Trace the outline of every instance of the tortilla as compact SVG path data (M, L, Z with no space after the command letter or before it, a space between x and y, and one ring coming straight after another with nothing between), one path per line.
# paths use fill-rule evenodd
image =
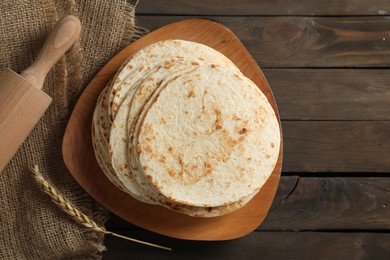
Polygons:
M203 207L213 207L230 204L251 194L262 186L271 174L278 158L280 138L278 121L272 108L266 98L252 81L238 73L214 65L214 64L201 65L193 72L180 77L160 91L140 122L137 141L136 151L139 162L139 170L143 172L155 189L172 201L188 205Z
M212 217L224 215L241 208L253 198L270 175L277 159L280 140L279 127L274 113L267 100L255 84L245 77L233 63L222 54L209 47L197 43L179 40L167 40L150 45L136 53L123 64L114 78L106 87L99 97L94 114L92 129L93 146L97 160L107 178L119 188L144 203L156 204L186 215L201 217Z

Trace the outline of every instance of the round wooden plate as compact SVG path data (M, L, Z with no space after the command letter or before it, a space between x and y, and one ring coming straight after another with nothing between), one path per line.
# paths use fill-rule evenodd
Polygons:
M282 142L277 164L272 174L260 191L246 206L226 216L211 218L196 218L176 213L165 208L142 203L116 188L105 176L99 167L95 158L91 138L91 127L93 113L98 96L126 59L139 50L155 42L168 39L179 39L192 41L205 44L221 52L233 61L240 69L242 73L254 81L265 94L279 117L274 98L267 82L261 70L239 39L228 29L222 25L206 19L188 19L165 26L143 37L123 50L107 63L89 84L78 101L68 124L64 137L62 150L64 162L73 176L78 182L89 194L106 208L122 218L140 227L165 235L177 238L196 240L226 240L241 237L249 233L259 226L265 217L274 198L280 177L282 160Z

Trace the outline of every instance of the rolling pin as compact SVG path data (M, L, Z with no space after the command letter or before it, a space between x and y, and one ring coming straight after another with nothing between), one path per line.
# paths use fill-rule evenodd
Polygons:
M80 21L75 17L70 15L65 17L58 22L55 27L50 33L45 43L38 56L31 66L25 70L20 75L7 68L3 69L0 73L0 172L2 172L8 163L34 127L49 106L52 100L46 93L41 90L46 76L51 68L64 54L73 44L80 35L81 28Z

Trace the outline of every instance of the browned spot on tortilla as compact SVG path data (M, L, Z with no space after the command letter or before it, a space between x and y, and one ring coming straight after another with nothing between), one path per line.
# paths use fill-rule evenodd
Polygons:
M168 148L169 153L172 153L173 152L173 148L171 147Z
M204 162L204 166L207 168L211 168L213 166L208 162Z
M190 113L188 111L184 111L185 115L186 114Z
M192 89L188 94L187 97L195 97L195 94Z
M144 148L144 151L147 153L152 153L153 152L152 148L148 145L147 144Z
M162 155L159 160L159 162L164 163L166 162L166 157Z
M120 170L123 170L127 168L128 166L128 165L124 163L124 164L119 165Z
M183 167L183 163L184 165L182 155L181 156L180 154L178 160L180 165L182 166L180 167Z
M143 170L147 170L148 168L148 166L143 166L142 168Z
M146 175L147 179L151 182L153 181L153 177L150 175Z
M127 66L128 69L133 69L133 66L129 64Z
M165 124L166 122L164 118L161 118L160 120L160 124Z
M271 147L274 148L274 146L275 146L273 142L271 142Z
M197 59L204 61L204 58L200 57Z
M268 154L265 155L266 158L270 158L272 156Z
M170 168L169 170L168 168L168 174L173 177L177 176L176 175L174 170Z
M217 67L217 65L215 64L211 64L211 67L212 69Z
M171 61L166 61L164 64L164 68L168 70L169 69L173 66L173 62Z
M243 134L247 133L247 129L246 128L242 128L239 132L239 134Z
M248 156L247 161L251 161L252 159L253 158L249 157Z
M142 148L140 144L138 144L137 147L137 151L139 154L142 153Z
M233 116L233 120L237 121L241 120L240 116L239 118L235 113Z
M238 80L243 81L243 80L238 74L234 74L234 78L235 76Z
M118 77L115 81L115 84L122 82L121 81L120 77L119 79ZM115 93L115 90L113 90L113 93Z
M215 129L218 130L222 128L222 123L218 123L217 125L216 123Z
M192 61L191 64L197 66L195 65L199 65L199 63L194 61Z

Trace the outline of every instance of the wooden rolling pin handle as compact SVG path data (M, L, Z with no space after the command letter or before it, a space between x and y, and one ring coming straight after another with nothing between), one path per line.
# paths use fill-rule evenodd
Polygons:
M43 47L40 52L38 56L31 66L21 73L21 76L31 83L35 88L41 89L46 76L49 71L52 67L65 53L74 43L79 36L81 29L81 25L79 19L74 16L70 15L60 20L56 25L47 38Z

